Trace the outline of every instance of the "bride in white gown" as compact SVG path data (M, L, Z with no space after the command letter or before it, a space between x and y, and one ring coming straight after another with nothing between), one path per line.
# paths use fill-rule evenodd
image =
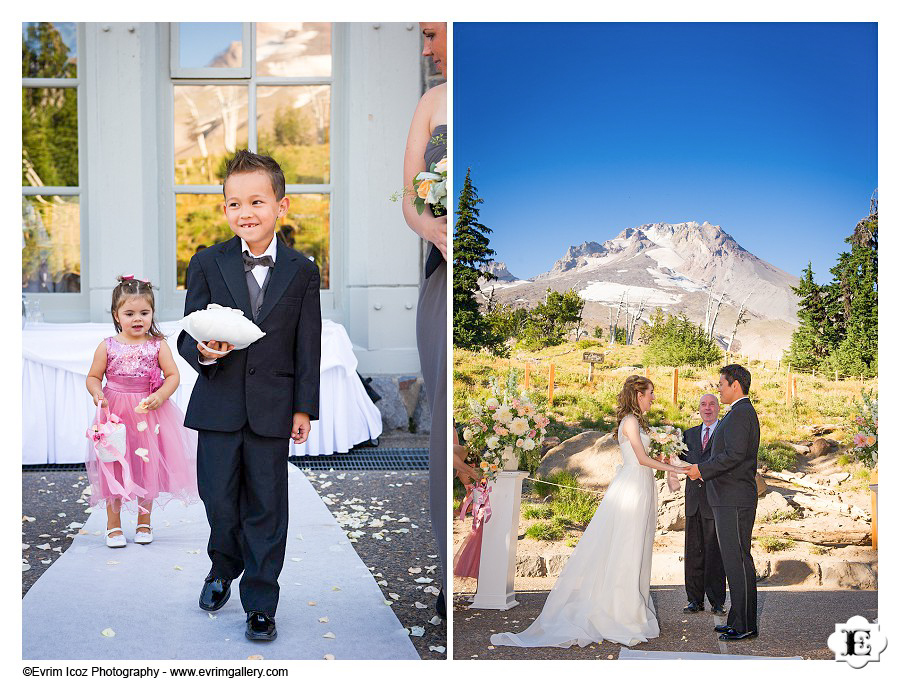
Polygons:
M627 378L618 398L617 412L619 449L623 460L592 519L549 594L542 611L534 622L521 633L500 633L491 636L491 644L524 647L569 647L575 643L582 647L592 643L607 640L631 646L659 636L659 627L650 593L651 557L657 521L657 491L653 468L684 474L689 469L660 462L648 456L650 441L645 414L655 399L652 382L644 377L633 375Z

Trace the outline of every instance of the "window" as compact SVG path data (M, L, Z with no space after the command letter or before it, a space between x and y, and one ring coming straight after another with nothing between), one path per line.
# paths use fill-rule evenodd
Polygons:
M83 242L82 237L82 176L79 150L81 85L78 70L78 24L62 22L25 22L22 26L22 291L30 294L49 293L81 294Z
M331 116L333 84L331 23L183 24L171 26L171 70L173 93L173 181L175 224L175 287L184 289L187 265L195 252L232 236L222 212L222 183L226 161L237 149L246 148L273 156L284 169L290 206L287 214L278 224L277 237L314 259L321 272L322 289L331 289L331 226L333 182L331 174Z

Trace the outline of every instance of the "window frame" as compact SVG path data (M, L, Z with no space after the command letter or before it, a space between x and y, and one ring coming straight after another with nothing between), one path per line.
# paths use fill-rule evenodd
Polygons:
M344 110L345 62L343 55L346 39L346 25L339 22L331 22L331 44L332 66L330 76L300 77L258 76L256 72L256 22L244 22L244 34L249 33L249 48L243 56L251 55L249 77L225 77L220 69L206 69L203 76L179 76L170 62L170 70L162 81L165 92L162 98L161 126L166 132L160 137L165 150L161 157L161 186L165 188L161 216L165 221L161 234L160 292L161 296L161 311L164 316L176 318L183 314L186 290L177 288L177 195L214 195L224 202L221 185L188 185L175 183L174 133L175 129L174 115L175 87L183 85L238 85L247 87L247 145L253 151L258 151L256 94L257 86L280 86L328 85L330 89L329 124L330 156L328 184L286 184L287 196L302 194L324 194L329 196L329 288L320 290L320 299L323 314L333 317L338 316L339 292L344 287L343 262L336 262L335 255L343 252L343 229L346 207L342 205L346 183L345 142L348 127ZM161 38L170 42L169 50L161 50L166 54L175 55L171 44L179 38L177 24L169 23Z
M23 297L40 302L41 314L51 313L54 322L81 322L90 314L89 269L89 233L87 229L89 218L86 184L87 172L86 99L87 72L85 64L86 35L84 22L74 22L76 26L76 78L21 78L21 88L76 88L78 139L78 184L74 186L48 186L36 187L22 184L22 197L37 196L77 196L79 201L80 292L21 292Z

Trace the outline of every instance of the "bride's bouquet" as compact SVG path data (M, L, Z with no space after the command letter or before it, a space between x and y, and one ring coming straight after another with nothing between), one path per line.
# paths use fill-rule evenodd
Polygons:
M680 459L680 454L688 450L683 438L681 430L668 424L660 427L651 427L649 434L651 438L650 456L662 461L666 461L673 466L688 466L688 463ZM664 472L658 469L657 477L662 478L663 473L666 473L667 484L671 492L679 490L680 484L677 476L674 472Z
M540 446L544 439L549 419L538 413L525 393L511 400L506 397L502 400L495 395L487 399L483 404L473 400L469 402L472 415L463 431L463 437L470 452L479 453L480 460L476 468L481 470L483 478L489 481L494 480L502 469L516 469L521 454L527 460L540 452Z
M447 214L447 192L446 188L448 159L444 157L440 161L431 164L430 170L419 172L414 179L415 198L413 202L419 215L423 213L426 204L430 206L434 216L442 216Z

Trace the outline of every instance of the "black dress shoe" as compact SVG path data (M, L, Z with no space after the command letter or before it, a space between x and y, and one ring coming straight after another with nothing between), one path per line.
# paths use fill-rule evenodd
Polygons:
M248 612L245 635L249 640L272 641L277 637L276 625L274 619L264 613L255 611Z
M741 633L732 628L732 629L719 635L719 640L725 641L734 640L738 640L754 638L758 637L758 631L753 630Z
M684 607L683 612L688 613L696 613L704 610L704 605L694 601L690 601L686 607Z
M714 630L719 633L725 633L733 630L733 627L729 625L715 625Z
M207 576L200 594L199 603L200 608L207 611L215 611L221 608L229 600L231 579L215 578L211 576Z
M712 614L716 615L723 616L727 614L723 606L717 605L711 605L711 610Z
M441 589L437 598L436 605L436 610L437 614L442 620L446 620L446 604L445 597L443 589Z

